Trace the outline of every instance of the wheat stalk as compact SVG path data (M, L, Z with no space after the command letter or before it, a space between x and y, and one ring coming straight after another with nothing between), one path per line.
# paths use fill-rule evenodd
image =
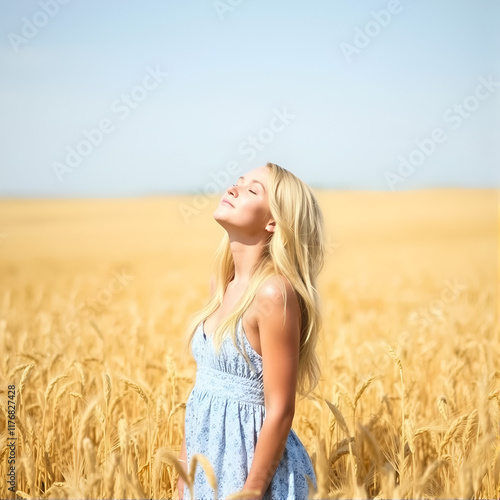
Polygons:
M348 436L350 436L350 433L346 422L342 414L336 405L325 399L325 401L333 414L337 422L344 433Z
M107 470L104 479L104 486L105 498L113 498L114 496L115 476L116 470L120 462L120 455L117 453L112 453L109 461Z
M45 397L45 403L47 403L54 388L57 383L58 382L63 379L68 378L68 376L66 375L61 375L56 377L51 381L46 390Z
M111 407L109 413L111 415L113 414L114 410L120 401L125 397L127 393L124 393L114 398L113 403L112 402Z
M414 432L413 439L414 437L414 439L419 436L429 431L430 431L430 427L423 427L418 429Z
M143 400L146 404L147 405L149 404L149 400L143 389L137 384L134 382L128 379L124 378L120 378L123 382L137 393Z
M448 420L448 410L447 401L445 397L443 396L442 395L438 401L438 409L444 420L446 423Z
M365 380L362 384L357 390L354 398L354 402L353 404L355 410L358 402L364 392L375 378L375 376L370 376L369 378Z
M87 406L84 412L79 424L78 439L77 444L79 448L83 445L83 438L87 436L88 429L90 425L90 421L94 412L94 408L97 403L97 399L93 399L95 400L90 401Z
M11 370L8 375L8 380L12 380L17 372L24 369L30 365L28 364L20 364Z
M445 448L458 429L461 425L468 417L468 415L464 415L459 417L454 421L452 425L447 431L440 445L440 451L439 453L441 457L441 459Z
M355 426L355 421L357 405L359 400L364 392L375 378L375 376L371 376L367 379L366 379L356 391L355 396L353 402L353 429Z
M156 489L159 481L162 463L166 462L173 465L188 488L189 488L192 498L194 498L194 483L187 471L187 465L183 466L177 457L170 451L165 448L158 449L155 457L155 461L153 469L153 482ZM158 498L160 494L155 493L154 497Z
M29 374L35 365L33 364L29 364L24 370L23 375L22 373L21 379L19 385L19 389L18 393L20 398L24 391L27 378Z
M232 500L245 499L249 498L249 495L253 495L258 496L261 494L261 490L251 489L242 489L225 497L228 500Z
M396 362L399 368L400 375L401 389L401 435L402 433L401 442L399 462L399 472L402 477L404 470L405 444L405 395L404 390L403 367L402 362L397 354L394 350L389 344L385 344L385 346L388 351L390 355Z
M118 429L120 445L121 451L123 456L126 456L128 448L128 433L126 420L125 418L121 418L118 423Z
M463 447L465 452L467 452L474 437L476 430L476 426L478 419L478 409L474 409L467 418L467 422L463 437Z
M81 394L73 392L70 392L69 395L70 395L81 400L86 403L87 403L87 401Z
M403 371L403 366L401 361L399 357L395 351L390 345L385 343L386 344L384 344L390 355L396 362L401 372Z
M189 466L189 473L188 475L190 484L194 484L196 468L199 462L203 468L209 484L214 490L214 500L218 500L217 490L218 492L218 482L212 467L208 458L203 455L204 454L196 453L192 456Z
M109 406L111 395L112 388L111 384L111 380L109 375L108 373L102 373L103 379L104 392L105 396L106 408L107 414L109 411Z
M101 423L104 429L106 418L102 409L100 405L98 404L97 403L94 409L95 411L95 415L97 418Z

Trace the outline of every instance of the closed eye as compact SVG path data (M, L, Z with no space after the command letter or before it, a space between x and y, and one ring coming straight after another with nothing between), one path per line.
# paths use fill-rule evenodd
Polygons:
M249 190L251 193L256 194L257 194L257 193L251 190Z

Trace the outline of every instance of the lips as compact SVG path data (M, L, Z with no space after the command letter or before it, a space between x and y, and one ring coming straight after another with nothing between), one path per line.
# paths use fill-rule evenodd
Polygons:
M234 204L233 206L229 201L230 200L224 199L223 198L222 203L227 204L230 206L234 208Z

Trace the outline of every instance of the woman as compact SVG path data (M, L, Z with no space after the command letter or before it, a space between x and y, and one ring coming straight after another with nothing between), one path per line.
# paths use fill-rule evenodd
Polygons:
M312 190L292 173L275 164L269 163L248 172L225 191L213 217L226 231L216 255L210 302L192 319L188 341L197 364L196 381L186 403L185 434L179 459L187 466L195 453L207 456L217 480L218 499L244 489L250 491L241 498L276 499L308 498L310 482L317 489L315 473L310 459L303 445L291 427L295 409L295 394L308 395L318 383L320 370L315 347L321 325L320 303L315 280L323 265L325 247L322 214ZM198 464L194 482L194 498L214 498L214 491L202 468ZM191 492L180 478L177 486L181 498L191 499Z

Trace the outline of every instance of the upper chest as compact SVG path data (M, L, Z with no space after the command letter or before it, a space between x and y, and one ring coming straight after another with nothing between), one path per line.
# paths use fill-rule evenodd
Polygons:
M212 335L218 325L228 316L233 312L238 301L241 297L242 293L227 291L224 296L222 305L204 321L204 331L208 337ZM260 338L257 320L257 313L252 302L242 316L242 326L248 340L253 349L261 356L261 351Z

